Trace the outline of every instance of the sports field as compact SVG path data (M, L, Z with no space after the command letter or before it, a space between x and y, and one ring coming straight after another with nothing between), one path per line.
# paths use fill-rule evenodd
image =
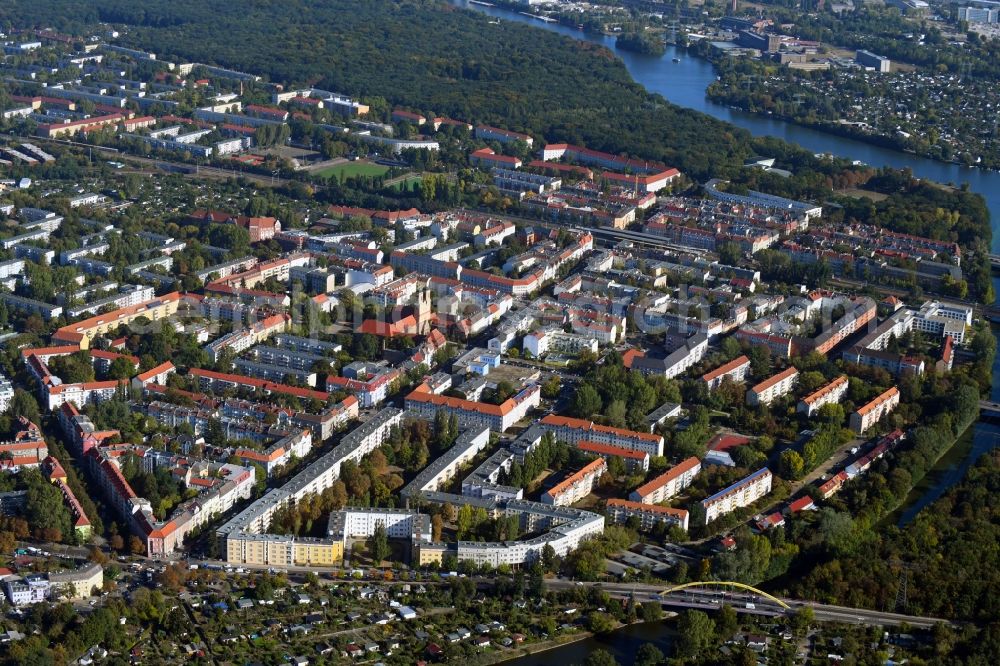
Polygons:
M339 179L360 176L381 176L390 171L388 167L368 162L357 161L355 162L347 162L316 171L314 175L318 177L325 178L335 177Z

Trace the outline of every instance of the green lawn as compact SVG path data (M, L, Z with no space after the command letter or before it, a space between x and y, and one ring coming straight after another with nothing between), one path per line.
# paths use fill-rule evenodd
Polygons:
M388 167L367 162L347 162L333 166L314 172L315 176L323 178L337 177L338 179L342 177L369 176L381 176L385 174L389 171Z

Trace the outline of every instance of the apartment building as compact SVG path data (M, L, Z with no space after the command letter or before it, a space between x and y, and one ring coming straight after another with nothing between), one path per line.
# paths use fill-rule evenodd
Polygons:
M276 314L245 327L238 328L213 341L206 348L212 361L217 362L225 350L229 350L234 354L239 354L249 349L254 345L262 342L274 335L288 330L291 325L291 317L286 314Z
M916 314L913 323L913 329L936 336L950 336L955 344L963 345L966 341L966 331L972 324L974 309L970 306L934 301L929 301L924 303Z
M50 593L50 582L44 574L33 574L23 578L13 575L9 575L3 578L4 591L10 604L16 608L46 601Z
M475 425L463 431L452 446L423 470L405 487L400 491L400 495L406 502L419 497L425 493L437 492L457 474L460 469L471 462L488 447L490 440L490 428L483 425Z
M629 500L643 504L659 504L675 496L691 484L694 478L701 470L701 461L695 457L690 457L630 493Z
M606 514L615 524L625 524L633 515L640 520L640 531L651 531L657 524L665 523L671 526L677 526L686 531L689 525L689 512L685 510L620 499L609 499L606 506Z
M721 516L751 504L770 492L773 478L769 468L763 468L702 501L706 514L706 525Z
M487 147L482 148L470 153L469 158L470 163L474 165L486 168L491 168L496 167L506 169L519 169L522 165L522 160L517 157L499 154Z
M900 404L900 391L895 387L891 387L869 402L852 413L850 417L850 426L859 436L876 424L893 411Z
M332 539L341 541L346 548L349 539L370 538L379 526L384 527L389 538L409 539L413 541L431 541L431 523L429 515L408 509L373 508L349 508L331 513L328 521L327 536Z
M703 375L701 379L707 386L709 392L716 390L723 382L727 378L734 382L738 383L745 380L749 372L751 364L747 356L743 355Z
M552 546L558 556L562 557L574 550L585 540L601 534L604 528L604 516L570 507L553 506L524 500L508 500L502 509L501 515L516 516L520 519L522 532L546 532L528 540L497 542L458 542L456 556L459 561L468 561L476 565L488 565L494 567L505 565L516 567L539 560L546 545Z
M582 441L594 442L644 452L652 456L663 456L664 437L656 434L634 431L595 424L591 421L549 414L539 421L541 428L554 434L557 439L576 446Z
M21 430L17 432L11 441L0 442L0 470L15 472L22 468L37 467L49 456L47 445L37 425L34 424L23 417L19 417Z
M533 144L533 138L526 134L520 133L485 125L480 125L475 128L474 133L475 138L490 141L495 141L502 144L508 144L522 142L531 147Z
M102 565L95 563L88 563L75 570L48 573L48 578L52 591L71 601L84 599L99 593L103 589L104 581L104 571Z
M797 408L798 413L805 414L809 419L823 406L827 404L839 404L849 387L849 382L846 375L841 375L825 385L817 389L799 401Z
M747 404L753 406L768 405L776 399L789 393L797 383L799 374L797 368L790 367L757 384L747 391L746 399Z
M142 303L99 315L60 328L52 336L52 342L60 344L78 345L82 349L87 349L96 337L115 331L122 326L127 326L141 318L154 322L162 320L175 314L180 307L182 298L180 292L173 292Z
M94 314L103 308L111 306L117 309L131 307L153 299L155 295L154 289L148 286L134 285L123 285L117 293L88 302L84 305L67 308L66 313L68 318L74 318L88 314Z
M602 458L598 458L589 463L542 494L541 503L559 506L569 506L583 499L589 495L607 469L607 462Z
M596 339L592 337L573 333L567 333L558 329L545 329L537 332L528 333L523 340L523 349L538 358L550 352L556 352L564 354L577 355L584 351L597 352L599 347Z
M614 457L622 459L630 473L643 472L648 471L650 455L647 451L642 451L585 440L579 440L576 445L579 450L602 457L606 461Z
M245 462L258 464L264 469L267 476L271 476L276 470L292 461L293 457L302 459L311 451L313 443L312 432L306 428L291 433L279 439L263 450L255 450L243 448L238 448L233 455Z
M198 368L192 368L187 374L198 381L202 390L217 391L221 392L229 388L252 390L266 395L274 393L292 396L307 400L315 399L324 403L329 396L328 392L292 386L276 382L253 378L234 374L224 373Z
M531 409L538 407L541 393L539 385L530 385L500 405L493 405L433 394L425 384L421 384L405 398L407 409L431 419L439 411L457 415L459 423L466 425L482 425L499 432L503 432L525 417Z

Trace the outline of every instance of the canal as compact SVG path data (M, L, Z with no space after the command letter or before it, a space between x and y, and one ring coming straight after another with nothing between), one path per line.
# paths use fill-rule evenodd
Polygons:
M453 4L508 21L523 23L578 40L584 40L605 46L620 58L633 78L652 92L659 94L674 104L699 111L747 130L756 136L773 136L801 146L815 153L827 153L881 167L910 168L915 176L943 183L969 184L971 190L984 196L991 213L994 251L1000 250L1000 173L940 162L830 134L770 117L751 114L711 102L704 94L708 86L717 77L709 61L687 55L686 50L669 46L664 56L649 56L616 49L614 37L588 34L556 23L547 23L507 10L470 3L466 0L451 0Z
M912 521L919 511L940 498L949 488L963 479L968 469L984 454L990 451L1000 443L1000 425L980 421L973 425L938 462L931 471L910 493L903 505L905 507L899 515L898 526L903 526ZM1000 402L1000 353L993 362L992 375L991 400ZM1000 278L993 277L994 289L1000 289ZM993 325L993 334L1000 339L1000 327Z

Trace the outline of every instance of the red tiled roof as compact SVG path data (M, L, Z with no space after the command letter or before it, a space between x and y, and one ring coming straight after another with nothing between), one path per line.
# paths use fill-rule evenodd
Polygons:
M721 376L731 372L744 365L749 364L749 358L745 355L743 355L703 375L702 380L706 382L709 382Z
M841 375L827 384L821 387L802 399L805 404L810 405L818 400L819 400L848 382L848 379L846 375Z
M790 367L785 370L770 377L754 386L751 390L755 393L760 393L788 378L798 374L798 370L794 367Z
M600 455L616 456L621 458L641 460L645 459L649 454L645 452L586 440L580 440L577 445L578 449L584 451Z
M592 461L579 470L548 490L547 493L550 497L554 497L567 491L572 485L597 472L597 470L606 469L607 464L603 458L599 458Z
M629 500L613 498L607 501L607 507L617 507L674 516L682 520L687 517L688 511L683 509L679 509L652 504L646 504Z
M865 405L856 410L858 414L863 415L868 413L882 404L887 401L898 395L900 391L895 387L890 387L890 388Z
M611 433L638 439L659 443L663 439L659 435L600 425L594 423L586 420L549 414L542 419L541 423L557 427L567 427L577 429L588 430L599 432Z
M641 496L646 496L700 465L700 460L693 456L686 459L666 472L637 488L634 492Z

